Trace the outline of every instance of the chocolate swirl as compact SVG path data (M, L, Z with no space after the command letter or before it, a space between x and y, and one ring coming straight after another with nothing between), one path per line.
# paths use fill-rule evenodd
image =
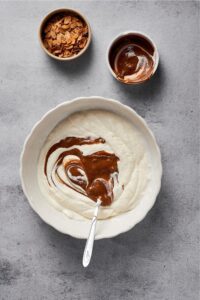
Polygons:
M104 144L105 140L101 138L93 138L89 137L85 138L75 137L66 137L66 138L53 145L46 154L44 172L47 178L49 184L58 187L58 183L74 190L88 197L94 201L101 200L103 206L107 206L112 203L113 199L114 178L118 176L118 167L117 163L119 159L114 153L110 153L103 150L92 153L88 155L84 155L82 151L74 146L98 144ZM59 149L62 150L56 159L51 170L48 170L48 162L51 155Z
M155 50L152 44L147 38L143 37L136 33L131 33L122 36L115 41L111 48L109 52L109 60L111 67L119 80L125 83L131 83L135 82L135 83L144 81L151 77L154 69L155 61Z

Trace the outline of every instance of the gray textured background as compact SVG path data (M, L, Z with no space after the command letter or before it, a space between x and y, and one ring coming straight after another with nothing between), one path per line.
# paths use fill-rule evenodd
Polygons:
M85 1L77 2L0 2L0 138L1 142L0 153L0 198L0 299L25 299L36 300L40 299L105 300L144 300L197 300L199 293L198 217L198 192L199 112L199 68L199 26L198 22L199 4L195 2L119 2L89 2ZM61 234L43 223L31 209L21 190L19 175L19 157L25 137L38 119L49 109L65 100L84 95L99 95L115 98L131 106L144 117L155 134L161 148L164 173L161 192L155 205L144 221L139 224L132 230L113 239L97 241L92 262L88 269L82 269L81 264L82 254L85 242ZM88 52L80 59L71 63L58 63L48 58L39 47L37 36L37 31L41 18L49 11L55 8L68 6L79 9L87 16L91 24L93 33L93 42ZM121 85L112 78L107 69L105 59L107 45L116 34L127 29L139 30L148 33L157 44L160 54L160 66L154 78L144 85L134 87Z

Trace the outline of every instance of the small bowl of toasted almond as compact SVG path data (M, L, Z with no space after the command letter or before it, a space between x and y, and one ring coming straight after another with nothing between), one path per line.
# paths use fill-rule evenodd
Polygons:
M82 55L87 49L91 41L91 29L89 24L86 18L79 12L75 10L62 8L63 9L58 9L51 12L44 18L40 26L39 31L39 37L40 43L44 51L51 57L57 60L64 61L68 60L72 60Z

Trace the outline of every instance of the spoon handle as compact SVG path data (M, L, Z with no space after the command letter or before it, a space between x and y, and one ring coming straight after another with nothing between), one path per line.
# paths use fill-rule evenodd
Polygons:
M83 258L82 263L84 267L87 267L89 265L92 255L94 241L95 235L95 231L97 218L99 206L100 206L101 202L102 201L98 200L97 203L91 225L89 234L85 247L83 255Z

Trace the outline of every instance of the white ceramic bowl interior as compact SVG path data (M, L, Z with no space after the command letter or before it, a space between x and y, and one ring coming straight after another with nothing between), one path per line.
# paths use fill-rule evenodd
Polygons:
M126 31L119 34L113 39L108 47L106 57L107 65L110 72L113 76L116 79L123 83L124 83L124 82L118 79L110 64L109 58L109 54L115 42L116 42L123 37L125 37L131 34L134 35L140 36L140 37L145 39L146 40L153 46L154 50L154 57L153 55L154 61L154 67L152 71L151 76L143 81L137 82L125 83L126 84L137 85L142 83L145 81L149 80L155 73L157 69L159 62L159 53L156 45L152 39L146 34L142 32L138 31Z
M146 192L138 204L133 210L115 217L105 220L101 220L97 222L96 235L96 239L108 238L113 237L121 233L129 230L142 220L153 205L160 189L162 172L161 158L159 149L152 133L143 119L133 110L117 101L94 96L94 97L79 98L65 102L51 110L34 126L30 134L26 139L21 156L21 162L20 173L23 190L33 210L47 223L59 231L77 238L87 238L90 225L90 220L83 221L79 221L71 219L51 206L42 194L39 188L37 177L37 164L40 151L47 137L54 127L62 120L74 112L91 109L104 109L118 114L132 122L142 134L146 142L151 159L153 173L151 182L148 187Z

